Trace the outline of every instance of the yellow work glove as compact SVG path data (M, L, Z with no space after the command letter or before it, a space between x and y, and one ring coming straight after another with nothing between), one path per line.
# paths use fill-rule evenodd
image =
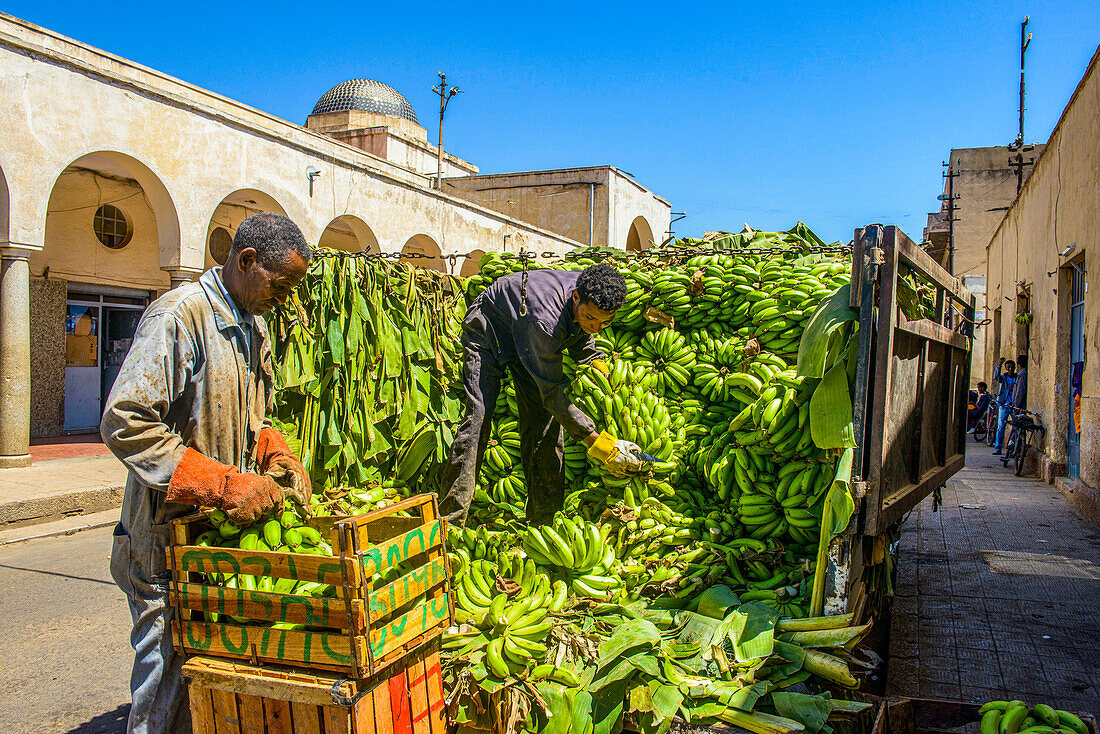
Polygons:
M601 462L610 473L621 478L632 472L639 472L642 468L642 461L634 455L633 451L640 451L639 447L630 441L622 440L616 440L614 436L606 431L603 431L588 449L588 455Z
M590 362L591 366L596 369L602 373L606 376L610 376L610 369L607 364L605 360L601 359L595 359Z

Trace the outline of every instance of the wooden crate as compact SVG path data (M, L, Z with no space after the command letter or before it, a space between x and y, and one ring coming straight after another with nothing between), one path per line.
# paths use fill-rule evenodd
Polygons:
M170 600L176 612L173 623L174 645L182 653L231 657L258 663L279 663L341 673L353 679L369 678L404 656L406 650L443 634L453 617L443 519L439 518L435 495L419 495L380 510L351 517L311 519L310 524L322 532L333 547L334 556L191 546L196 536L207 528L207 514L199 513L173 521L172 543L166 551L171 572ZM260 575L330 584L337 588L336 598L226 588L209 582L208 573ZM369 586L373 574L410 560L412 568L391 583L375 590ZM305 630L275 629L263 623L285 622L309 625ZM257 620L256 624L234 622L228 615ZM205 613L218 613L218 622L207 621ZM408 510L414 517L397 514Z
M246 663L201 656L191 657L181 669L189 691L193 734L384 734L446 734L446 724L439 654L439 640L435 639L414 650L383 674L367 680L357 681L280 666L257 667Z

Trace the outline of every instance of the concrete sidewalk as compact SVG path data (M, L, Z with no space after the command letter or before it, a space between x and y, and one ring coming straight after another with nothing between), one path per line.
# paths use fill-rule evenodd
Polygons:
M969 442L967 467L946 484L941 509L933 514L931 496L918 506L904 523L898 551L898 585L893 607L887 690L890 695L977 701L1020 698L1031 703L1046 702L1061 708L1100 714L1100 557L1100 530L1076 514L1057 490L1033 477L1017 478L993 456L988 446Z
M36 526L56 522L80 525L82 517L109 511L116 511L121 505L127 473L125 467L112 455L105 455L55 459L36 462L29 467L0 469L0 542L14 534L41 535L43 529ZM35 525L35 533L28 529Z

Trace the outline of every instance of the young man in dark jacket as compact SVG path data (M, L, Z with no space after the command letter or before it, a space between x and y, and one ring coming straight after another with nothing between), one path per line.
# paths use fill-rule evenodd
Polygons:
M594 422L573 404L566 393L568 384L563 374L562 355L567 348L574 360L607 371L603 353L595 347L593 336L610 323L626 297L625 279L613 266L601 263L580 272L537 270L507 275L491 285L471 303L463 324L465 416L455 436L450 461L442 480L441 510L449 523L464 527L490 432L492 415L506 367L512 373L518 405L522 464L527 483L526 515L531 524L543 524L562 508L564 500L563 429L589 446L589 455L603 462L610 472L622 475L641 469L637 445L596 431Z

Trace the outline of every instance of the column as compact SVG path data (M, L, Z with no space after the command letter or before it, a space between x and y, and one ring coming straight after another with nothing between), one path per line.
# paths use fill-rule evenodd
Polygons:
M200 269L187 266L173 266L161 268L168 272L170 277L170 288L174 289L180 286L193 281L204 272Z
M0 249L0 468L28 466L32 463L29 453L30 427L30 378L29 249L4 244Z

